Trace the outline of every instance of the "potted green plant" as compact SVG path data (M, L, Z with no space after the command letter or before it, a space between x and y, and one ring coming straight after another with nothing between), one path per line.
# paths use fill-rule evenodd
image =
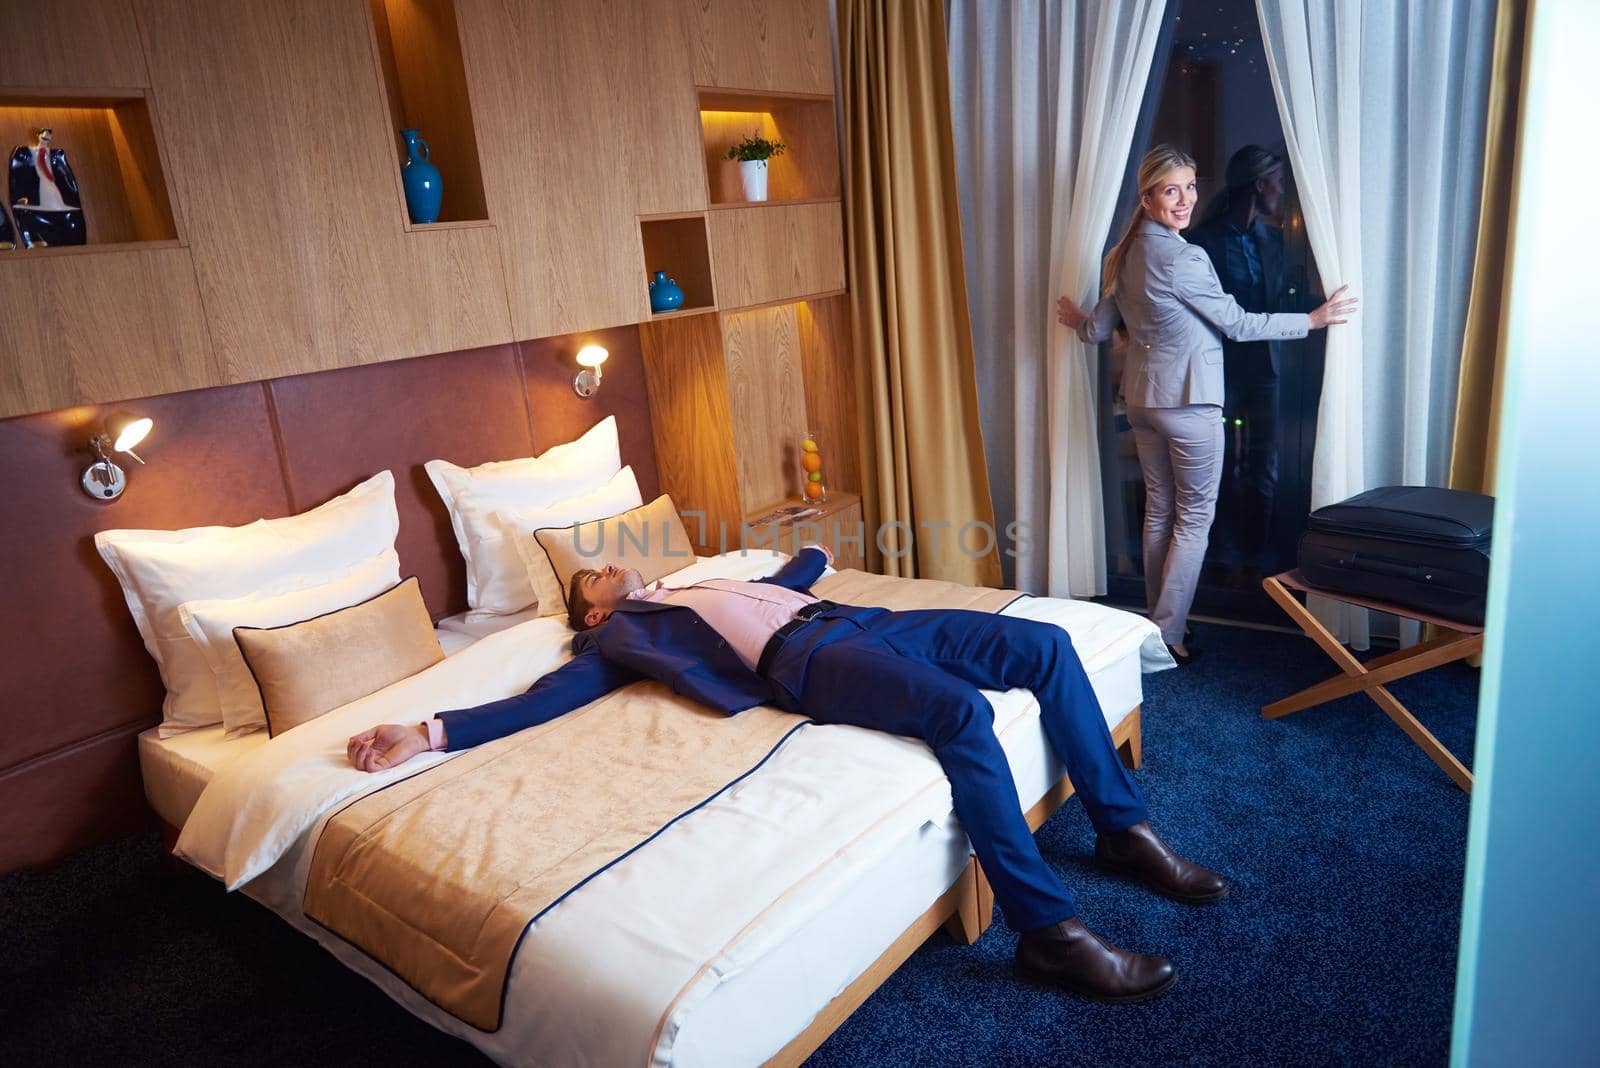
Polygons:
M739 161L742 182L746 200L752 202L761 202L767 199L768 162L770 158L782 154L787 146L783 141L769 140L753 133L730 148L727 154L727 159Z

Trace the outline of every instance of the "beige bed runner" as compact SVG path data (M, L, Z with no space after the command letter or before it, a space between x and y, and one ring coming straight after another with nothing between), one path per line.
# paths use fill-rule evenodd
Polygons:
M886 607L896 611L928 609L962 609L998 613L1023 594L1015 590L969 586L940 580L899 578L851 570L842 570L815 583L811 590L815 596L845 604Z
M763 706L729 717L675 695L664 684L638 683L554 721L487 744L437 767L361 798L330 818L315 848L305 899L305 914L384 963L430 1000L480 1030L498 1030L510 963L527 926L571 891L761 764L804 719ZM845 571L818 583L813 592L834 601L904 610L939 607L1000 611L1017 593Z

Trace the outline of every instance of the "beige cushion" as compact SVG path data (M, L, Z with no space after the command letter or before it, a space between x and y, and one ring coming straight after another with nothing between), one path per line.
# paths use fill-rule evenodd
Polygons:
M348 576L331 582L284 594L255 593L242 598L189 601L179 606L180 619L186 631L200 647L216 681L224 724L230 737L267 726L257 683L243 659L233 633L236 627L270 628L296 623L358 604L393 588L400 580L400 562L394 550L385 550Z
M270 734L275 735L411 676L444 659L416 578L412 577L363 603L298 623L272 628L237 627L233 634L259 688Z
M541 552L558 578L564 600L572 575L580 570L610 564L638 570L646 583L653 582L696 561L692 544L670 497L664 494L649 503L608 518L580 524L534 530L532 542L522 538L521 547L526 557Z

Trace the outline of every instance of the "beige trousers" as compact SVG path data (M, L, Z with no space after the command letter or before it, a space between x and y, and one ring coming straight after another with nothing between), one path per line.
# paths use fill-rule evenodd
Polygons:
M1169 644L1181 643L1207 546L1221 478L1224 438L1221 406L1207 404L1168 408L1128 408L1128 417L1133 429L1146 491L1143 537L1143 558L1149 613Z

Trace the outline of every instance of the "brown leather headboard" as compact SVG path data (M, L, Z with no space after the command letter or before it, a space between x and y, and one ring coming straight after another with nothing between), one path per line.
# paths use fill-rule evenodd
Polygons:
M121 527L173 529L204 524L232 525L304 511L386 467L396 474L401 573L416 574L435 618L466 609L464 569L444 508L420 467L435 456L465 465L541 452L613 413L618 419L623 461L633 466L646 501L659 492L637 328L631 326L496 347L0 420L0 592L7 636L0 660L0 811L7 813L7 833L0 837L0 872L53 859L77 847L150 824L136 756L135 734L158 721L163 690L155 664L145 652L116 582L92 546L95 531ZM78 475L89 460L83 444L107 413L124 409L156 420L121 500L99 504L77 489ZM601 391L585 401L571 390L576 348L592 341L610 350Z

